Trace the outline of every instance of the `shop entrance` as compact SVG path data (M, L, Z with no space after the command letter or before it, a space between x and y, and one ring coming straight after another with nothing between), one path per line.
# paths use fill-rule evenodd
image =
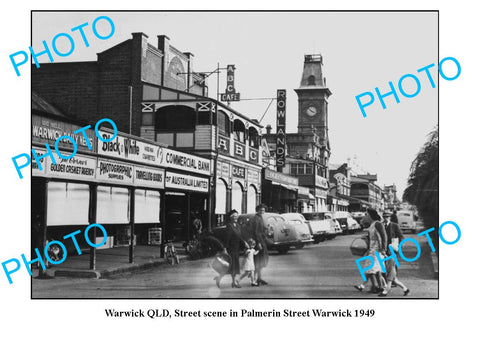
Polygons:
M165 236L166 240L173 240L177 242L183 242L187 240L188 218L188 205L187 196L185 193L177 192L165 192Z

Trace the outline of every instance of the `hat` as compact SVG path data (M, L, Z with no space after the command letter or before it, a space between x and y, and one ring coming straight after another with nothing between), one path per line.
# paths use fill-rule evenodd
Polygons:
M367 208L367 212L373 220L378 221L382 220L381 219L381 218L375 209L371 208Z
M385 218L386 217L390 217L392 214L389 212L384 212L382 216Z

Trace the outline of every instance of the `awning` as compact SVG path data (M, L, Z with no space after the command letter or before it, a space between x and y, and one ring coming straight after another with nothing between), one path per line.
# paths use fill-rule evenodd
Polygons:
M297 188L295 187L284 184L279 184L278 187L279 185L282 189L280 192L280 199L295 200L297 197Z
M301 199L307 199L308 201L310 193L308 188L299 186L298 189L298 198Z

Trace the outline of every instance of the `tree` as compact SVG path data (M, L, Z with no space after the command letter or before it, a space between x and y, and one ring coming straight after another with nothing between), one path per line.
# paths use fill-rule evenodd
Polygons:
M420 217L422 218L427 229L434 227L435 231L430 234L436 249L438 250L439 203L439 151L438 124L428 136L428 139L412 163L407 187L404 192L403 199L409 203L416 206Z

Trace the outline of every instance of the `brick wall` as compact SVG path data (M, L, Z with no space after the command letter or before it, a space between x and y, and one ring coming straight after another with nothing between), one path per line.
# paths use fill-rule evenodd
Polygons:
M89 122L96 122L98 83L98 71L96 62L77 62L73 63L60 63L44 64L38 69L33 65L31 78L32 90L39 94L46 100L67 115L82 121Z

